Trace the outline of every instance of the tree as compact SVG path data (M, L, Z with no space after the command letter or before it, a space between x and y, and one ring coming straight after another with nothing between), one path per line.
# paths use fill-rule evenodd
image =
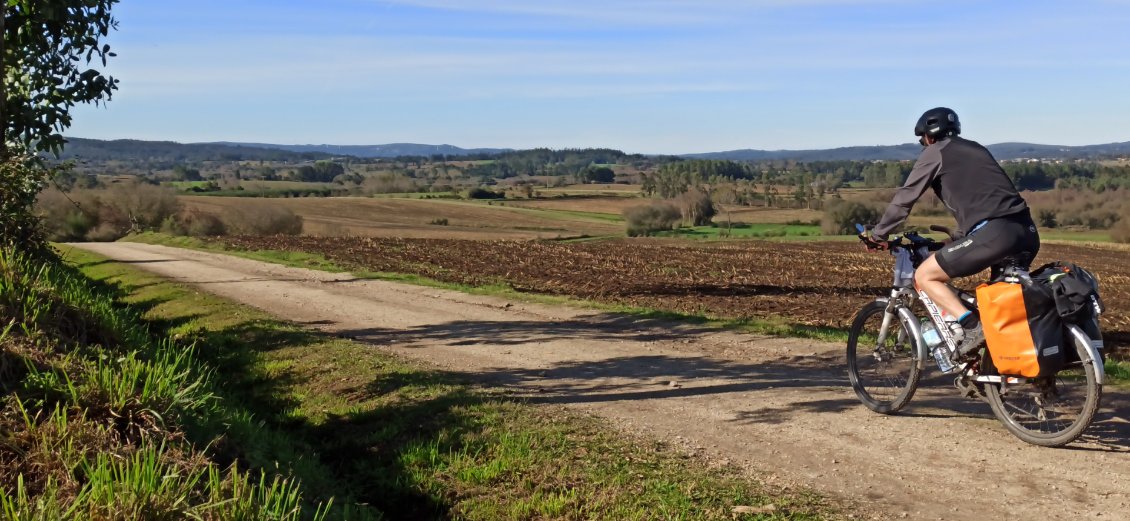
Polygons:
M0 245L20 245L29 250L43 250L46 243L33 209L36 196L53 173L36 158L37 153L46 151L59 154L65 141L61 133L71 125L70 110L78 103L102 103L108 101L118 81L89 67L96 59L105 65L107 57L115 56L102 41L118 24L109 11L118 0L3 0L0 4L3 37L0 46L0 75L3 79L0 95L0 118L4 124L0 141Z
M869 224L877 222L882 217L882 209L872 204L862 202L833 199L832 203L828 205L821 220L822 232L826 235L845 235L857 233L855 224Z
M110 8L118 0L4 0L3 70L4 90L2 110L5 148L17 144L29 152L50 151L58 154L64 143L62 132L71 125L70 110L78 103L102 103L110 100L113 91L117 89L117 80L88 67L97 60L105 67L107 58L115 56L102 40L117 27L117 21L110 15Z
M585 181L592 183L612 183L615 179L615 173L611 168L605 167L590 166L582 174Z

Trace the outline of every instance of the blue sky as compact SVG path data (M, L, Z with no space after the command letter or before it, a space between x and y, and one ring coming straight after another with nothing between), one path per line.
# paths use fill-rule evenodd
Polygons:
M1025 1L797 0L243 0L125 0L114 7L120 27L108 40L116 53L107 71L120 80L120 89L105 107L79 107L68 136L115 139L355 144L408 142L476 147L610 147L638 153L690 153L748 148L797 149L912 142L912 125L923 110L944 104L959 111L966 136L987 144L1013 140L1070 146L1130 140L1130 0Z

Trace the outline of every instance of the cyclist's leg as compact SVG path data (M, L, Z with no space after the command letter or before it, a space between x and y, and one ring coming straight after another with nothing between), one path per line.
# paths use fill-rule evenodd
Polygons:
M960 317L968 310L961 301L945 284L952 279L939 264L937 255L932 255L919 266L915 272L915 281L918 288L926 293L933 302L952 317Z

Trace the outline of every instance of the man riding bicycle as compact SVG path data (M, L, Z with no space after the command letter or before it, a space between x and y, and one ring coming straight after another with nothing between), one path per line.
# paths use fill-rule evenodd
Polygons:
M931 189L955 217L958 226L957 239L927 259L915 272L915 285L947 313L947 320L958 344L956 359L974 350L984 339L980 321L945 284L953 278L972 275L1012 257L1026 269L1039 251L1040 239L1028 207L1005 172L987 149L976 142L959 137L961 129L957 114L949 108L939 107L925 111L915 126L915 133L924 149L903 186L899 188L879 223L872 229L868 246L871 250L885 248L888 235L905 222L913 206L927 190Z

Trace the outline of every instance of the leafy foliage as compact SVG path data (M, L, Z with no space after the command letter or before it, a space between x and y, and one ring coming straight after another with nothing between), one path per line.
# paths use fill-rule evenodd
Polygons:
M821 221L823 232L828 235L843 235L856 233L855 224L869 224L877 222L882 216L881 210L876 205L855 201L844 201L840 200L829 204Z
M77 103L98 103L108 101L118 82L88 66L96 59L104 64L113 54L102 40L117 24L110 14L110 7L118 0L5 0L2 9L4 19L2 57L3 94L0 98L0 116L3 120L3 138L0 146L0 246L20 245L33 250L46 250L46 243L32 210L36 196L52 173L31 156L42 151L59 152L64 142L61 132L71 124L70 109Z
M681 217L681 211L669 202L658 201L647 205L636 206L625 209L623 215L627 224L627 235L633 237L651 235L659 231L671 230L673 226Z
M47 180L50 172L36 166L34 160L18 157L6 157L0 164L0 247L22 246L29 250L46 250L46 243L38 220L31 211L37 195Z
M118 81L88 66L97 60L105 67L107 59L115 55L103 40L118 24L109 12L116 0L7 0L4 25L3 74L5 87L3 109L5 145L18 142L26 151L50 151L58 153L65 142L61 134L71 123L70 109L77 103L100 103L110 100Z

